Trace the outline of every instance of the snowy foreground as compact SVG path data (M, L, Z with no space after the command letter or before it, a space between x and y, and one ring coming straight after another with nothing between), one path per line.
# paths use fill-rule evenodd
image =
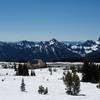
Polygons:
M39 69L35 70L36 74L35 78L34 76L23 77L25 81L26 87L26 92L21 92L20 89L21 84L22 76L14 76L15 73L13 69L0 69L0 100L99 100L100 98L100 90L96 88L96 84L86 83L81 83L81 91L79 95L80 96L71 96L66 94L65 91L65 87L62 80L61 79L63 75L63 70L61 68L57 68L57 72L53 72L53 75L51 76L49 71L47 70L49 69ZM42 86L48 87L48 92L50 92L46 95L42 95L38 94L38 89L39 85L44 85ZM8 75L5 74L9 73L8 74Z

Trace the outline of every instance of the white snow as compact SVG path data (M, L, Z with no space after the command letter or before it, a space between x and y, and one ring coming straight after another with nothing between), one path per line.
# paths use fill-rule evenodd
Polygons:
M51 44L49 45L53 45L55 42L51 40L49 43Z
M75 45L74 46L73 44L72 49L77 49L79 47Z
M50 71L49 73L48 68L44 69L36 69L35 72L36 73L36 77L32 76L22 77L24 76L15 76L15 72L14 69L0 69L0 100L99 100L100 96L100 90L96 88L96 84L86 83L82 83L81 81L81 91L79 96L71 96L66 94L65 91L65 87L62 80L61 79L63 75L63 69L61 68L56 68L57 70L57 72L53 72L53 75L50 75ZM49 88L48 89L49 93L46 95L41 95L37 93L39 84L44 86ZM28 92L22 93L20 90L20 84L23 77L26 85L26 91ZM8 75L5 74L9 73L8 74ZM3 80L5 81L2 81Z
M96 41L96 44L100 44L100 41Z
M94 51L98 50L98 47L97 49L98 45L95 45L91 47L93 51L94 49Z

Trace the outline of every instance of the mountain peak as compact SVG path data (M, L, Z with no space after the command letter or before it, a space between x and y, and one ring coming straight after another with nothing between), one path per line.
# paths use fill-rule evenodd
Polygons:
M50 44L55 44L59 42L54 38L49 41Z
M100 36L97 41L99 41L100 43Z
M53 38L49 41L58 42L57 39Z

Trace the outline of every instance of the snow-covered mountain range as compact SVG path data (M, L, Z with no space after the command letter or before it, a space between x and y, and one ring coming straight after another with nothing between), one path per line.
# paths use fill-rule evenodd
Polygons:
M98 51L100 48L100 40L98 39L97 41L89 40L88 40L84 42L74 42L74 44L70 42L71 43L66 44L70 46L68 46L69 50L70 50L79 54L82 56L84 56L89 53L96 51Z
M64 41L60 42L55 39L51 39L50 41L43 41L39 42L27 41L26 40L17 42L0 42L0 60L16 60L14 61L19 60L17 61L22 60L26 60L24 61L35 59L42 59L46 61L64 61L62 60L70 61L74 60L75 61L79 61L79 59L83 58L81 57L86 57L93 58L94 56L96 57L100 55L99 50L100 52L100 37L97 41L89 40L88 40L84 42L76 42L78 41L72 42Z

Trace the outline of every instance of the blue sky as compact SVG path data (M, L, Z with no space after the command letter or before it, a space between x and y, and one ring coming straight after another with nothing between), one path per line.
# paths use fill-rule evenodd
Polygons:
M100 0L0 0L0 41L10 41L29 40L33 40L31 41L40 40L50 40L51 38L55 38L59 40L73 40L71 41L78 40L84 40L91 39L96 40L100 35Z

